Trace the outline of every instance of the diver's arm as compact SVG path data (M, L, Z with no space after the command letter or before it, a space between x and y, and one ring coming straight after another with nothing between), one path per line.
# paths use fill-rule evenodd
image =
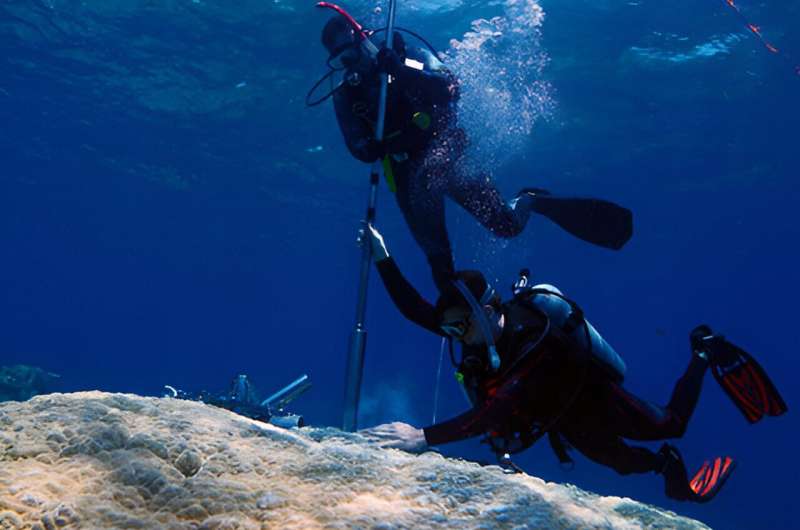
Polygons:
M438 335L442 335L433 305L423 298L401 273L394 259L390 257L375 262L376 266L386 289L398 309L407 319L424 328Z
M362 436L384 448L393 448L415 453L423 452L432 446L459 441L483 434L489 430L489 425L480 418L480 413L476 408L448 421L420 429L401 422L395 422L359 431Z
M420 453L426 451L430 446L443 444L458 441L482 434L484 430L467 428L473 421L474 412L470 411L447 422L420 429L408 424L397 422L386 424L363 430L358 432L370 442L377 443L379 447L398 449L414 453Z
M434 306L427 302L403 276L394 260L390 257L382 236L374 226L368 224L366 228L372 250L372 255L387 291L398 309L409 320L438 335L442 335Z
M468 439L491 431L498 425L502 425L514 415L518 409L524 406L516 392L517 385L515 380L503 384L498 388L493 396L487 398L470 410L449 420L423 428L425 439L428 445L438 445Z
M351 109L353 103L350 97L346 94L346 90L338 90L333 98L337 121L349 151L357 159L366 163L371 163L380 158L382 149L379 143L375 140L374 133L361 119L354 115Z
M490 430L490 426L483 409L475 408L449 420L426 427L422 428L427 445L432 446L459 441L478 436Z
M498 426L507 425L519 412L530 406L524 391L520 390L524 387L518 377L509 377L498 386L494 387L488 396L478 402L474 408L450 420L423 428L424 437L428 445L437 445L462 440L493 431Z

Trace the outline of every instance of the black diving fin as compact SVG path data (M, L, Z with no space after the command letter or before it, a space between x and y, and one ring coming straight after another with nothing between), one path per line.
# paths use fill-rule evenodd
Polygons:
M721 335L712 333L708 326L703 325L696 328L691 335L692 348L696 353L701 352L707 356L713 376L750 423L756 423L765 416L779 416L788 411L788 407L775 386L764 370L750 354L728 341Z
M526 188L520 191L520 195L527 193L534 196L533 211L546 217L568 232L582 240L607 248L617 250L621 249L633 235L633 213L628 209L605 200L589 198L562 197L553 195L548 191L536 188Z

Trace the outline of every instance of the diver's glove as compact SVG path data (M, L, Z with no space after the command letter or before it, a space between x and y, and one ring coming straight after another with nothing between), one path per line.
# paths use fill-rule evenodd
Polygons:
M386 48L382 48L378 53L376 58L378 70L381 72L385 72L395 77L396 77L402 72L403 64L399 54L392 49Z
M367 226L368 230L369 242L371 246L373 257L376 263L387 259L390 257L384 241L383 237L373 225L369 224Z

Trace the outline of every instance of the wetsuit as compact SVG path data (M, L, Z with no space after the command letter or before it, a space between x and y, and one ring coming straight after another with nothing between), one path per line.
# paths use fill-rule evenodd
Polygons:
M559 434L589 459L612 468L622 474L661 471L664 464L663 456L646 448L630 446L624 440L656 440L681 437L696 406L707 364L702 358L694 356L682 377L677 382L669 403L662 407L644 400L628 392L619 380L594 364L584 364L561 343L557 340L544 343L536 355L504 375L518 384L489 384L490 391L479 392L473 409L450 420L423 428L428 445L437 445L493 432L503 432L510 424L525 429L525 424L546 425L549 432ZM407 319L438 335L442 335L434 307L422 297L402 275L393 259L389 258L376 263L380 275L394 303ZM544 323L534 317L516 299L503 305L504 325L502 335L495 343L502 360L501 371L518 359L522 348L544 332ZM465 345L462 358L469 358L476 349ZM578 365L586 366L583 372Z
M415 239L427 256L437 285L442 286L454 271L451 247L446 229L444 200L446 196L458 203L494 234L500 237L513 237L522 231L530 213L524 208L514 209L502 199L501 195L488 178L469 175L463 157L467 142L465 131L457 126L455 104L459 95L458 81L432 53L420 48L409 48L404 57L424 65L422 70L403 64L390 84L388 92L384 147L375 142L375 127L380 83L377 69L354 76L349 71L345 78L357 80L355 84L346 83L333 95L336 115L348 149L355 158L370 164L388 154L395 183L398 204Z

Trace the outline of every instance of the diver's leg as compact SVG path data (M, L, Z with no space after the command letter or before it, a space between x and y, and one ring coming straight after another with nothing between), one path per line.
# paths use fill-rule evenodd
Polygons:
M477 219L480 223L498 237L507 238L515 237L523 230L527 223L532 210L533 198L529 196L521 196L507 203L503 199L500 193L487 176L473 177L468 178L454 173L447 193L461 206Z
M588 458L593 461L611 468L623 475L637 473L658 472L663 468L664 459L661 455L643 447L628 446L620 437L601 433L575 433L563 432L561 433L572 446Z
M666 496L677 500L699 502L707 502L715 496L726 482L735 467L735 463L730 457L719 457L707 463L690 479L682 458L677 449L669 444L664 444L658 453L642 447L629 446L621 438L594 432L579 435L562 432L567 441L589 459L613 469L623 475L638 473L655 472L664 476Z
M628 439L643 440L655 440L682 437L697 404L708 362L697 356L693 356L685 372L675 385L670 402L664 407L653 404L634 395L618 385L612 385L610 411L614 416L612 421L616 426L615 433Z
M454 266L451 246L446 229L445 218L444 195L435 187L427 188L424 184L424 173L404 175L402 179L398 179L396 197L401 211L415 240L424 252L431 268L434 281L440 290L454 277Z
M704 376L708 368L708 361L697 356L693 356L684 374L677 382L667 408L679 421L680 430L678 436L682 436L696 407L702 387Z
M597 199L554 197L548 191L532 188L525 188L513 199L506 203L487 176L467 178L456 172L456 176L449 190L450 196L477 219L496 236L508 238L518 235L525 227L532 213L537 213L546 217L574 236L591 243L607 248L618 250L631 238L633 233L632 214L629 210L610 202Z

